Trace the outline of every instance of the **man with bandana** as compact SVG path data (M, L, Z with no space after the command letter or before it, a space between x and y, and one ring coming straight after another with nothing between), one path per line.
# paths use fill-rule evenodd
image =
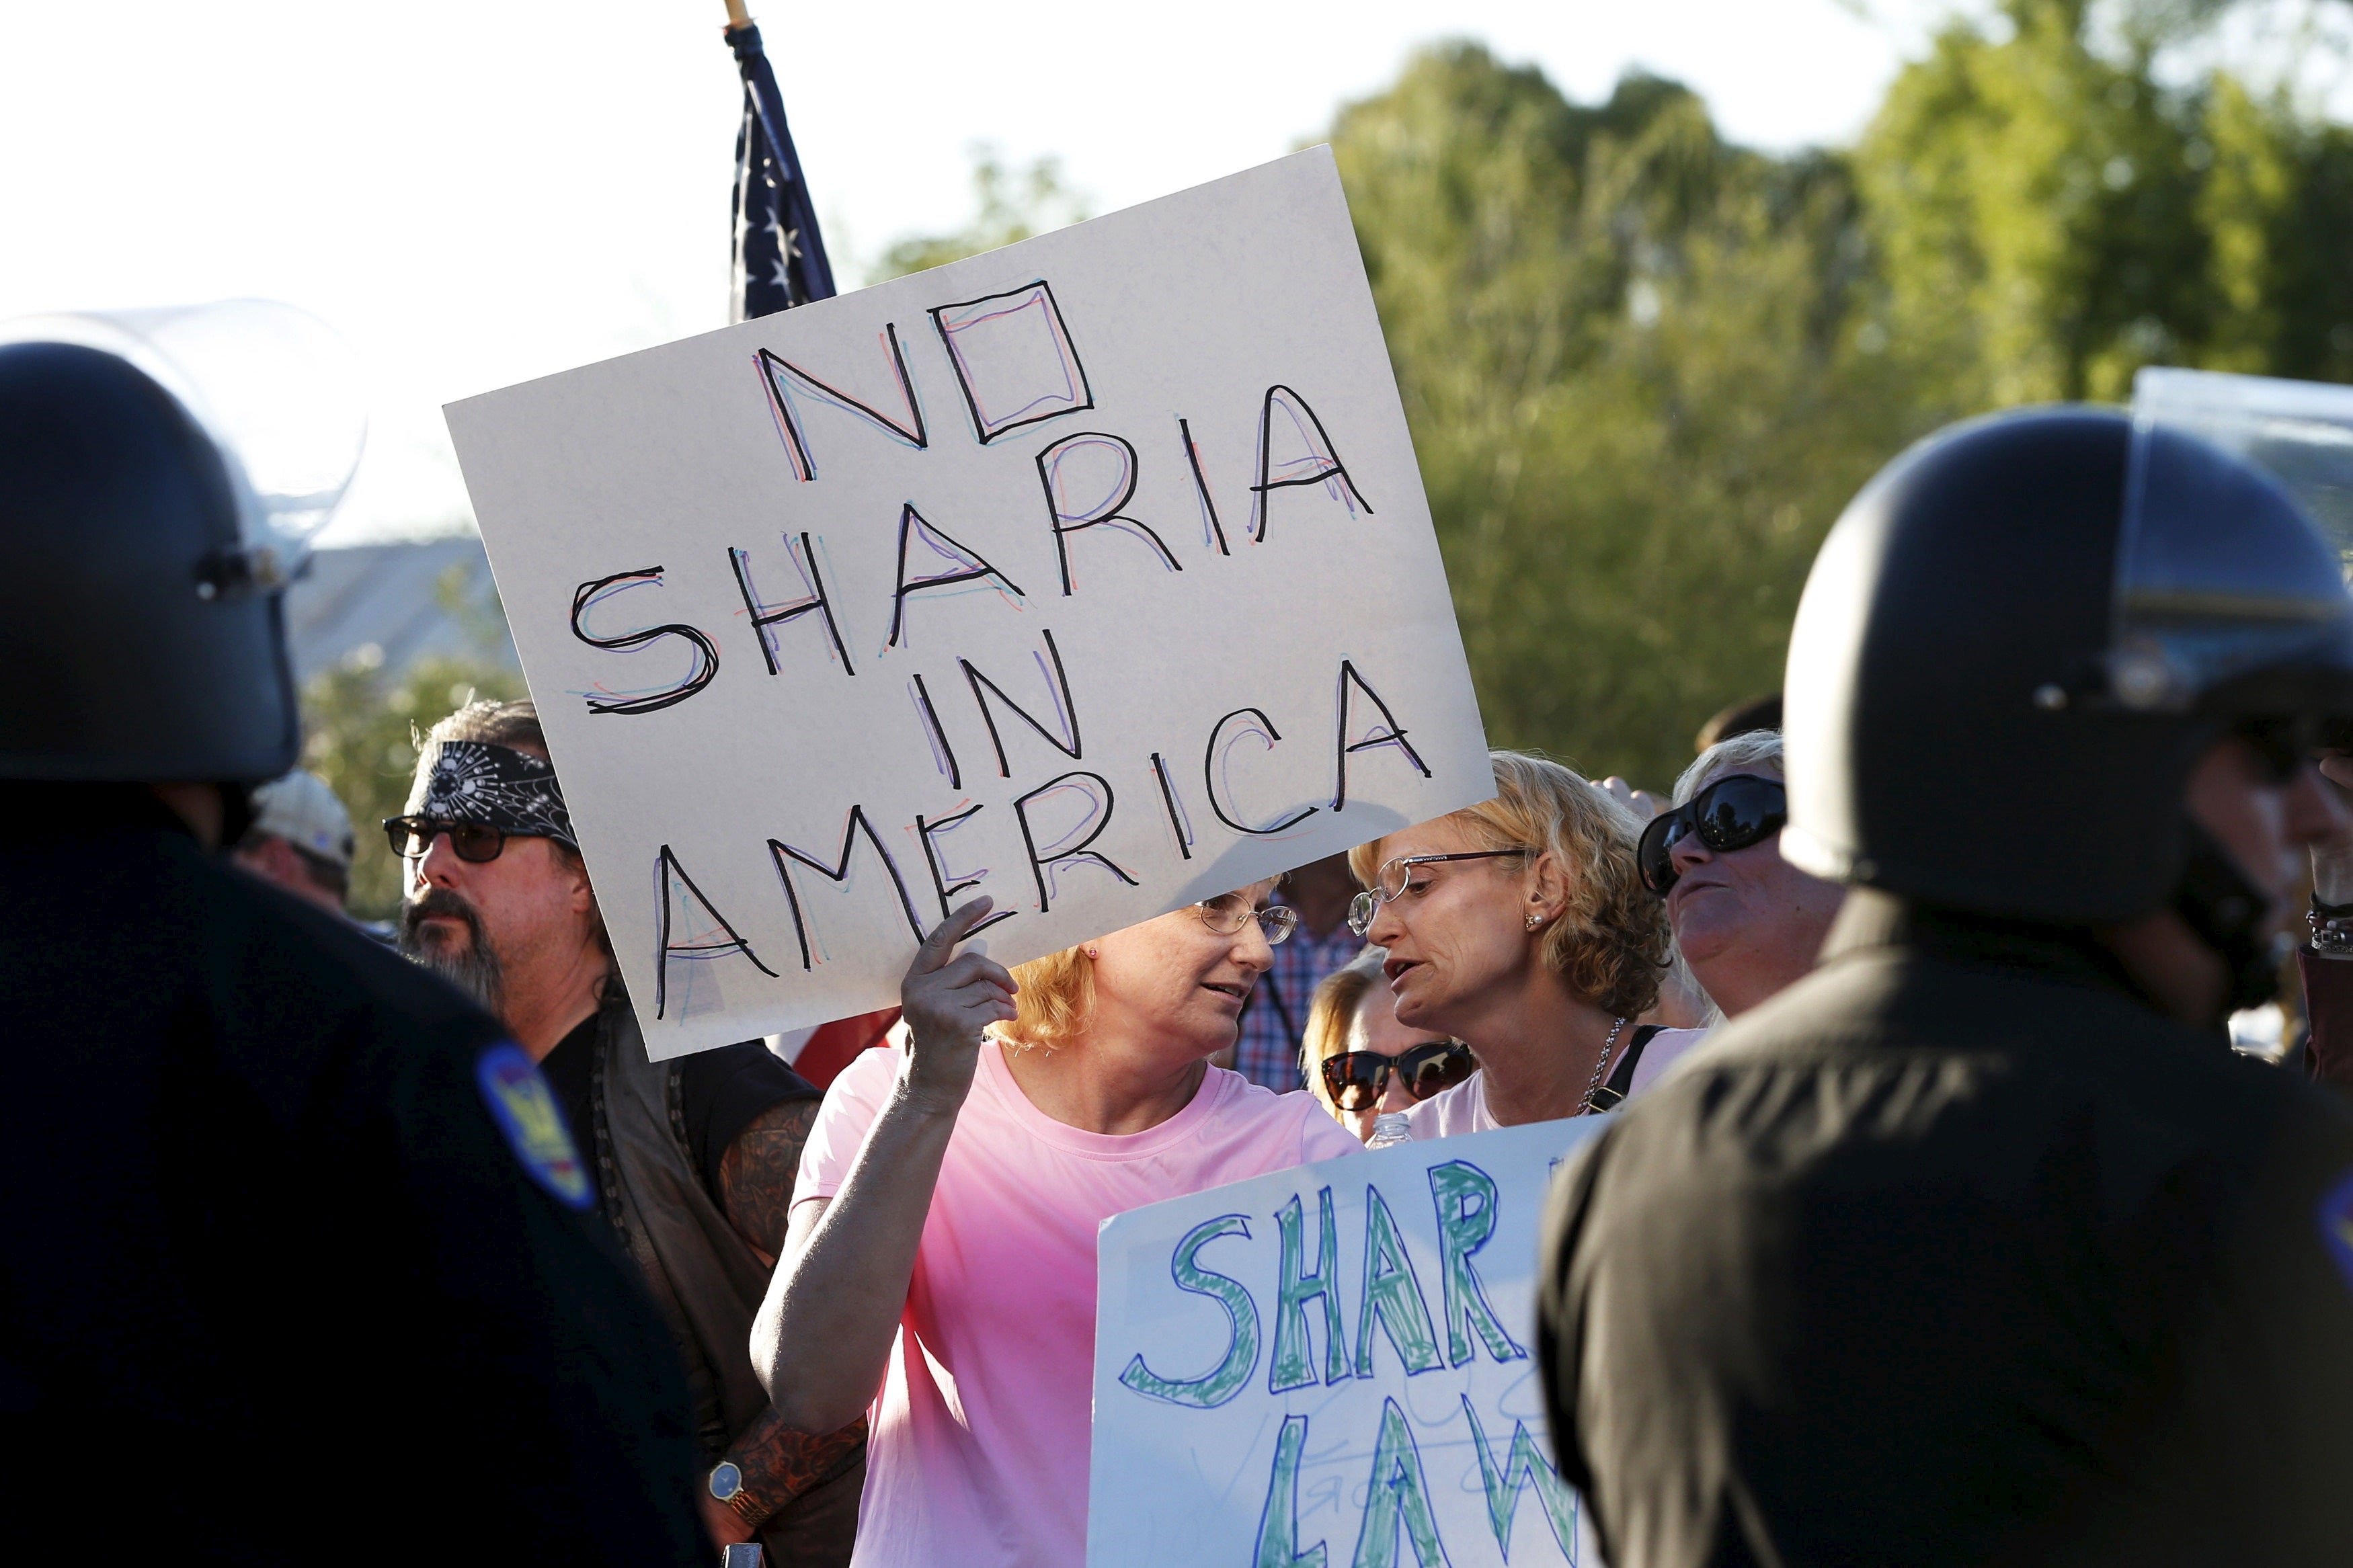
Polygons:
M702 1493L707 1524L722 1541L761 1542L774 1561L797 1567L848 1562L863 1476L864 1424L825 1436L784 1428L752 1371L748 1334L785 1236L795 1173L820 1095L756 1040L652 1063L620 981L533 703L474 702L436 724L422 748L406 812L385 825L407 869L400 931L403 951L469 991L497 1015L546 1076L592 1165L606 1216L643 1272L685 1363L707 1471Z
M0 635L0 793L12 827L0 845L0 998L9 1079L0 1126L0 1521L26 1554L269 1564L338 1560L647 1565L706 1563L682 1383L659 1323L594 1213L594 1187L543 1079L493 1019L341 918L231 868L220 851L247 834L252 786L293 766L301 731L279 601L288 561L259 533L245 467L145 364L79 341L0 343L0 531L13 563Z

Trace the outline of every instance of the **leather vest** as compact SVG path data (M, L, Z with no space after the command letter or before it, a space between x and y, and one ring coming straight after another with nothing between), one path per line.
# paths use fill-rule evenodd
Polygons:
M706 1464L717 1463L732 1439L768 1407L768 1397L755 1378L748 1354L751 1325L767 1288L770 1268L733 1228L699 1175L684 1124L680 1062L649 1062L638 1021L625 999L601 1009L592 1090L596 1165L607 1216L640 1270L678 1343L692 1396L697 1429Z
M700 1177L684 1121L681 1061L649 1062L638 1021L617 985L600 1012L592 1087L596 1165L606 1214L639 1269L676 1342L688 1379L704 1466L716 1464L738 1435L770 1406L750 1364L749 1333L771 1270L734 1229ZM776 1568L842 1568L851 1554L864 1475L862 1445L849 1459L766 1521L758 1535Z

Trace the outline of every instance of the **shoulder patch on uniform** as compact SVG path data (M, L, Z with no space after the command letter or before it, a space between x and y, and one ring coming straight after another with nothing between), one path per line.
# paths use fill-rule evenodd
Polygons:
M538 1066L513 1042L501 1042L481 1052L475 1071L485 1102L521 1163L541 1185L564 1205L575 1209L589 1208L593 1196L591 1183L561 1110Z
M2349 1286L2353 1288L2353 1171L2348 1171L2332 1187L2320 1204L2317 1217L2325 1245Z

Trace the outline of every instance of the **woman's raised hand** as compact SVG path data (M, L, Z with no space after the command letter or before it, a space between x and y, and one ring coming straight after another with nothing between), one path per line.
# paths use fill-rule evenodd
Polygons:
M909 1091L934 1109L954 1112L968 1093L987 1026L1014 1019L1017 983L1005 968L978 952L955 953L955 949L990 911L993 900L984 896L958 908L923 941L902 984L902 1007L909 1027L908 1059L902 1070Z

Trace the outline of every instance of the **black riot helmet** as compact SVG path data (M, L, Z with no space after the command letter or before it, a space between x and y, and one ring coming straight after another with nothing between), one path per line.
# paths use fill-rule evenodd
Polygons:
M134 318L51 318L0 333L0 532L13 568L0 592L0 663L11 675L0 696L0 780L259 782L284 773L296 760L301 727L282 626L280 593L298 563L294 541L331 512L343 487L290 504L235 441L239 393L259 391L296 311L256 302ZM185 367L209 363L217 394L208 400ZM356 448L336 458L346 483Z
M2200 755L2235 723L2260 718L2353 714L2353 613L2336 551L2272 470L2195 432L2198 422L2072 405L2022 410L1959 425L1915 445L1864 487L1832 531L1814 564L1794 624L1786 680L1789 858L1810 871L1975 914L2076 927L2126 922L2172 901L2232 963L2245 994L2257 988L2261 955L2233 949L2232 924L2254 925L2260 899L2184 810L2187 778Z

